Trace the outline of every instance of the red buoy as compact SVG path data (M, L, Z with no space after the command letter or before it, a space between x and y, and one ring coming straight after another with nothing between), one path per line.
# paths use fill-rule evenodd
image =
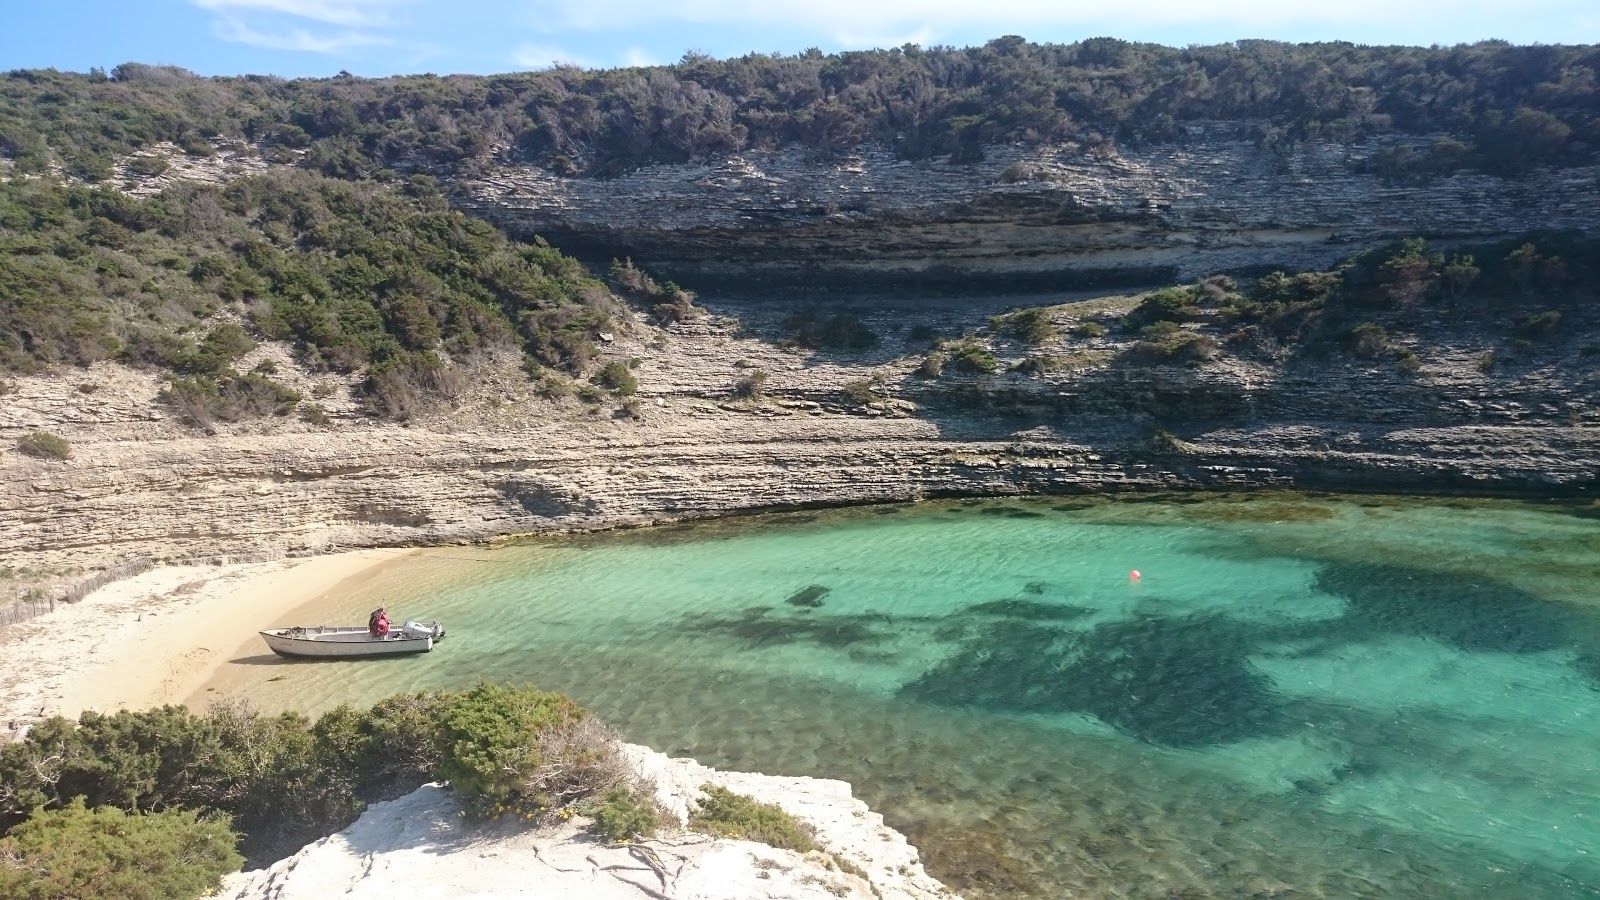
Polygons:
M1137 581L1141 579L1141 573L1137 570L1132 570L1129 575L1130 580Z

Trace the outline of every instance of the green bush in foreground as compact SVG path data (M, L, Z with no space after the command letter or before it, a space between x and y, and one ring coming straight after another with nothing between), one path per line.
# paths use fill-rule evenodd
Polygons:
M689 820L690 829L725 837L757 841L775 847L805 853L817 849L814 829L774 804L760 802L748 796L736 793L715 785L705 784L701 787L705 796Z
M72 456L71 444L65 439L52 433L43 431L34 431L19 439L17 445L19 450L27 455L43 458L65 460Z
M663 813L655 804L638 792L619 787L607 790L599 797L583 805L579 811L592 819L589 831L611 842L623 841L651 835L661 827Z
M242 859L234 848L235 839L225 819L202 819L198 812L174 810L146 814L128 813L108 806L89 811L80 797L61 810L38 810L0 841L0 896L14 900L65 900L69 898L117 898L121 900L169 900L180 897L197 897L217 889L222 876L239 869Z
M72 884L93 854L50 857L15 849L31 829L60 828L52 816L112 816L112 811L82 812L106 806L188 848L196 823L228 834L227 825L194 817L218 816L239 831L225 841L254 866L269 863L353 823L368 803L399 796L430 780L448 779L474 817L513 815L526 821L546 823L588 815L592 830L612 841L652 834L663 819L652 790L632 771L616 734L563 695L482 682L471 690L395 695L364 711L343 705L312 721L296 713L265 715L238 704L220 704L201 715L177 706L108 715L85 712L76 723L59 717L38 724L25 740L0 746L0 829L12 841L0 856L0 878L16 877L19 866L50 884ZM152 893L66 887L51 894L14 894L0 888L0 897L197 897L200 889ZM117 877L146 877L132 857L106 851L105 871ZM208 860L215 856L189 849L182 858ZM227 870L237 867L239 856L229 856Z

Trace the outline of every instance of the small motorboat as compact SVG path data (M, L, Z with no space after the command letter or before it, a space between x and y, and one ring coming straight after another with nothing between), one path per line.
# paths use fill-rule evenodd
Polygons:
M273 652L284 657L307 658L356 658L429 652L445 634L444 628L436 622L417 622L411 621L381 637L373 636L367 626L324 626L290 627L264 630L259 633Z

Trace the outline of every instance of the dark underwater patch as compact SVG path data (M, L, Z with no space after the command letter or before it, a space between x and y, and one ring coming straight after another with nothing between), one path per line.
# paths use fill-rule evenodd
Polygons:
M814 609L823 606L823 599L832 589L823 585L813 584L805 587L789 596L785 602L790 605Z
M1045 591L1046 583L1041 581L1030 581L1024 587L1024 593L1032 595L1042 595Z
M682 618L679 628L696 633L720 633L742 640L751 648L756 648L801 643L810 643L833 649L842 649L875 643L891 637L874 626L890 622L889 617L875 614L836 616L772 616L770 607L752 607L735 617L692 614Z
M1467 651L1534 652L1569 646L1579 623L1577 614L1500 581L1465 577L1400 566L1337 563L1325 566L1316 578L1317 589L1345 598L1352 606L1344 624L1353 632L1362 629L1425 636Z
M978 632L948 658L901 688L902 697L936 705L1018 713L1088 713L1147 742L1174 747L1210 746L1283 733L1290 723L1267 678L1246 660L1258 635L1256 628L1211 615L1176 618L1150 617L1099 626L1087 632L1064 631L1006 619Z
M1009 598L990 601L967 607L964 612L977 615L1037 621L1071 621L1092 614L1096 610L1076 606L1052 604L1018 598Z
M1577 655L1573 662L1574 666L1579 672L1590 680L1596 688L1600 690L1600 650L1590 650Z

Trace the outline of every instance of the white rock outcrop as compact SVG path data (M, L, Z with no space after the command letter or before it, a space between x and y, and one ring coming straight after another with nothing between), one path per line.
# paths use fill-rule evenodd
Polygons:
M679 830L640 844L607 845L586 834L576 821L553 829L529 829L500 824L466 825L453 792L433 784L393 801L374 804L352 826L265 869L230 876L220 896L229 900L374 900L401 897L435 900L498 898L529 900L830 900L837 898L896 900L950 900L955 896L921 869L917 851L839 781L718 771L688 759L672 759L643 747L625 747L642 774L656 781L660 801L683 823L700 785L713 784L778 805L813 826L824 852L802 854L748 841L723 839Z

